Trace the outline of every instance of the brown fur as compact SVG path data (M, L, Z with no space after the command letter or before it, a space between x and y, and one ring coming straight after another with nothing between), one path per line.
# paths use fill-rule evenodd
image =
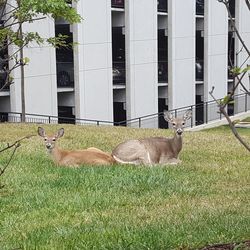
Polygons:
M47 147L48 151L51 155L53 160L57 165L62 166L70 166L75 167L86 164L89 165L109 165L115 163L115 161L111 155L99 149L92 147L87 149L81 150L71 150L73 151L59 149L56 145L56 140L61 137L62 137L64 133L64 129L60 129L54 136L49 136L51 137L46 136L45 131L43 128L39 127L38 130L38 134L45 139L45 146Z
M167 112L164 113L164 117L167 121L171 123L175 132L175 136L171 138L159 137L153 137L136 140L129 140L124 142L120 144L112 151L112 155L118 163L131 164L143 164L147 165L162 164L176 164L182 162L177 158L182 148L182 134L185 121L191 117L191 112L189 111L184 114L183 118L174 118Z

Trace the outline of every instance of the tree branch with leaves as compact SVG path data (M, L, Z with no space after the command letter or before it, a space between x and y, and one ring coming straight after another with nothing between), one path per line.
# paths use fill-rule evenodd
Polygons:
M215 98L214 93L215 88L213 86L212 89L209 93L211 97L215 100L218 106L219 110L219 112L223 114L227 121L232 132L242 145L250 152L250 147L242 138L235 127L235 123L231 120L226 110L227 105L232 101L235 95L236 90L241 86L247 95L250 95L249 91L242 82L242 80L250 70L250 66L248 64L246 67L238 66L233 65L231 60L230 59L231 67L231 73L233 74L234 80L234 86L230 93L222 100L219 101ZM231 27L239 40L242 46L242 49L237 53L242 53L243 49L247 52L248 56L246 60L247 61L250 57L250 51L246 44L245 43L240 33L235 24L234 18L233 18L231 13L229 4L230 0L218 0L218 2L220 2L224 4L227 10ZM250 10L250 5L249 0L245 0L245 2L249 10Z
M1 23L0 28L0 54L5 55L3 59L8 62L6 63L2 62L3 65L1 70L5 71L6 76L4 83L0 88L0 91L14 83L12 73L16 68L20 68L21 74L21 83L22 121L25 122L25 76L24 67L30 62L29 58L25 57L24 49L31 44L35 43L40 46L45 45L56 47L64 47L73 46L66 43L67 36L60 35L53 37L43 37L37 32L30 32L28 31L24 32L24 26L27 26L32 23L48 18L62 18L71 24L80 22L82 19L75 9L71 7L67 0L0 0L0 19ZM10 45L17 49L10 55L7 54L7 49Z

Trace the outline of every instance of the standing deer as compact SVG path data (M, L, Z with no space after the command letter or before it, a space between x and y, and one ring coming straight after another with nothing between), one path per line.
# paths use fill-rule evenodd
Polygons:
M186 120L190 119L192 115L191 110L188 110L183 116L182 118L175 118L168 112L164 110L164 117L167 122L171 123L175 133L174 137L170 138L160 137L153 137L141 139L128 140L120 144L112 151L112 155L115 160L119 163L128 164L142 164L146 165L163 164L177 164L181 162L178 158L178 156L182 148L182 136L183 130Z
M46 136L45 130L41 127L38 127L38 135L39 135L44 138L46 148L47 148L49 153L52 157L54 161L57 165L64 166L72 166L74 167L85 164L94 165L107 165L115 163L115 161L111 155L102 151L102 150L93 147L83 150L78 150L68 151L59 149L56 145L56 143L57 139L58 139L64 135L64 130L63 128L59 129L55 135L51 136Z

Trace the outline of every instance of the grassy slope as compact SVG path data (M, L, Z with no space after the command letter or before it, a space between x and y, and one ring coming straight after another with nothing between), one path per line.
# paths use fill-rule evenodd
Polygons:
M184 161L180 166L156 167L152 168L146 167L124 166L96 167L86 166L76 169L61 168L55 167L46 153L42 140L38 136L23 142L4 177L0 179L6 185L4 189L0 190L0 249L12 249L20 247L27 249L41 248L46 249L166 249L197 248L207 244L245 240L250 238L250 211L249 207L250 167L249 153L237 142L225 126L220 128L203 132L185 132L184 137L184 147L180 157ZM95 146L110 152L114 146L125 139L161 135L170 135L171 131L116 128L105 128L65 125L65 136L60 141L60 146L67 149L85 148L91 146ZM4 145L28 134L36 133L37 125L0 124L0 149ZM242 129L241 133L246 140L250 141L250 130ZM45 126L51 133L61 126ZM6 155L1 155L0 164L6 162Z

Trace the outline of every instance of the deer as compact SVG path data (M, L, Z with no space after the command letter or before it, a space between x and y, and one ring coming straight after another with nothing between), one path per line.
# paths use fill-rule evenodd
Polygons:
M62 128L58 130L55 134L51 136L47 136L43 127L38 127L38 135L44 138L45 145L55 164L61 166L66 166L77 167L84 164L93 165L109 165L115 163L115 161L111 155L97 148L93 147L81 150L71 150L73 151L59 149L56 145L56 141L61 137L64 135L64 129Z
M174 131L174 135L172 138L164 137L152 137L141 139L133 139L123 142L116 146L112 152L113 157L117 163L126 164L130 164L139 165L139 164L152 166L153 165L159 164L163 165L168 164L178 164L182 161L177 157L182 149L182 135L184 130L184 126L187 120L191 118L192 114L191 110L187 110L181 119L180 117L174 118L172 114L167 111L164 111L164 118L167 122L171 124Z

